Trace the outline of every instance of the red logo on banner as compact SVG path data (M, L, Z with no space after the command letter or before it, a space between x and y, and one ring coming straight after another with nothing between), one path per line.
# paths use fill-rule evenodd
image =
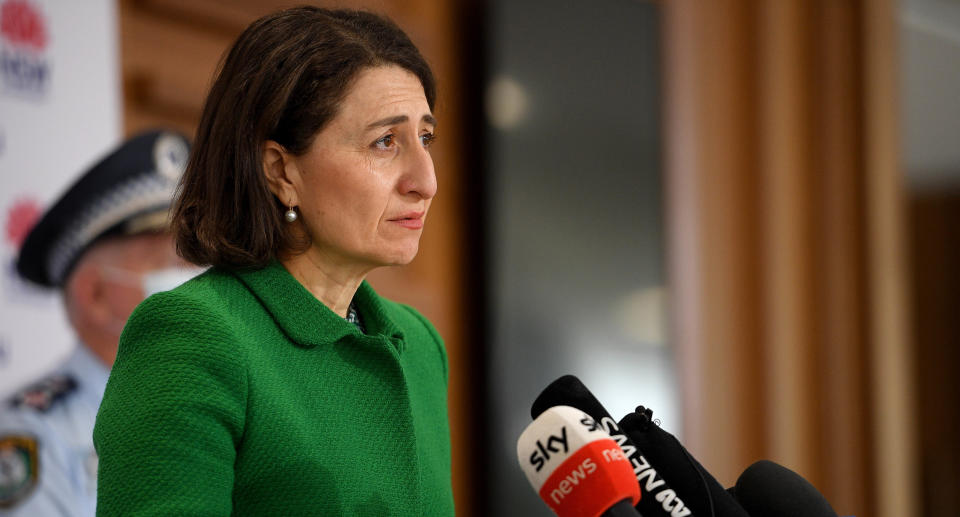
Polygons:
M0 6L0 35L12 44L27 47L39 52L45 49L48 39L46 25L43 17L39 10L26 0L8 0Z
M22 199L15 202L8 211L6 226L6 237L9 243L19 250L26 237L34 225L39 219L42 213L41 205L37 201L30 199Z

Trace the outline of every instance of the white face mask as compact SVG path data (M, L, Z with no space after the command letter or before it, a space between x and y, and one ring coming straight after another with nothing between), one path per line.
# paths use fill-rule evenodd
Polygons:
M141 281L145 298L159 292L171 290L175 288L201 273L204 269L192 267L171 267L153 271L143 274Z
M204 269L191 266L169 267L150 271L143 273L134 272L114 266L100 265L101 270L108 275L110 280L133 287L138 287L142 289L144 298L156 293L173 289L204 271Z
M110 265L99 265L101 270L109 280L134 288L140 289L144 298L156 293L172 289L204 271L202 268L191 266L170 267L141 273ZM122 331L126 322L126 318L118 318L104 325L118 337Z

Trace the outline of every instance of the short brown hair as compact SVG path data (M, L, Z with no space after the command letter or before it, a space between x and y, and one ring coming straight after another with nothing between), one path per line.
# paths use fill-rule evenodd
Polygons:
M240 36L226 55L206 100L191 155L174 203L172 228L179 255L196 264L243 268L260 268L282 253L304 251L310 244L282 217L287 208L269 189L263 173L262 154L264 141L274 140L296 156L305 152L318 132L335 116L339 104L357 73L365 68L394 64L407 69L419 78L431 111L434 107L437 87L428 64L404 32L387 18L361 11L300 7L277 12L255 21Z

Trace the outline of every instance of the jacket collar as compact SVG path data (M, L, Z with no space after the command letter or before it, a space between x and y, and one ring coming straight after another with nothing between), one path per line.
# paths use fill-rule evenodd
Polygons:
M278 325L290 339L302 346L309 347L334 343L348 336L363 337L358 328L335 313L315 297L286 270L278 261L274 260L262 269L235 271L234 275L238 277L259 300ZM354 297L354 301L366 328L368 337L382 336L403 341L403 334L387 316L384 299L380 298L367 281L363 281Z

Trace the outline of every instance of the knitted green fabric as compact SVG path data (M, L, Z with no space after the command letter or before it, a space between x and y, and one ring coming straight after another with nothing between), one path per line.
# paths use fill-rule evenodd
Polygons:
M97 515L270 515L453 516L449 435L446 400L447 362L444 346L434 327L413 309L381 298L364 281L354 299L365 324L367 335L320 303L277 262L260 271L233 273L214 268L174 290L152 296L137 308L125 328L93 433L99 459Z

